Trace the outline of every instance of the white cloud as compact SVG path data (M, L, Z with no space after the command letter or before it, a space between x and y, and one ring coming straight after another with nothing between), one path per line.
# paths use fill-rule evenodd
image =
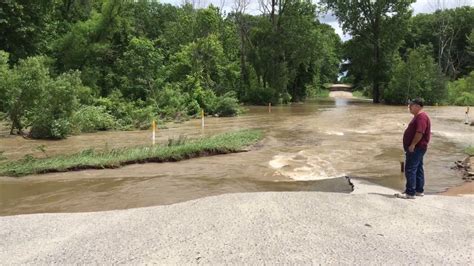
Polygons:
M474 6L474 0L419 0L414 3L410 6L413 8L414 14L425 13L432 13L439 9L449 9L464 6Z

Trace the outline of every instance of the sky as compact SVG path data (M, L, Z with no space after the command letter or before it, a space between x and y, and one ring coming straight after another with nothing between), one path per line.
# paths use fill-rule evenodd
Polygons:
M418 0L410 6L413 8L414 15L421 13L432 13L438 9L447 9L454 8L467 5L474 6L474 0ZM212 4L228 12L232 9L234 0L190 0L190 2L194 2L197 7L205 7ZM335 30L338 35L344 40L350 39L350 35L344 35L342 30L336 18L332 14L328 14L320 17L320 21L327 24L331 25ZM260 14L261 12L258 4L259 0L250 0L250 4L246 12L253 14ZM181 5L185 0L161 0L158 2L165 3L169 3L175 5Z

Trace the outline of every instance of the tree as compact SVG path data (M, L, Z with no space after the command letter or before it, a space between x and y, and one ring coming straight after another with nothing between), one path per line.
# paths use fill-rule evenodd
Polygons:
M0 50L0 112L4 112L5 110L6 98L6 94L7 90L10 86L9 85L9 81L11 77L10 75L10 71L8 62L9 58L9 54L7 52Z
M238 97L240 98L244 97L244 92L251 86L249 76L249 72L247 64L247 50L249 34L249 28L247 16L244 14L250 3L250 0L233 0L233 11L228 17L227 21L232 20L238 34L238 48L240 71L240 76L237 93ZM229 36L228 40L233 38L235 36Z
M135 100L140 99L145 100L149 97L153 96L156 89L155 83L159 75L163 60L162 56L159 50L155 48L153 43L149 40L144 38L132 38L125 53L123 55L118 61L119 67L121 74L120 81L120 87L123 95L128 98Z
M16 63L19 59L38 54L46 51L47 42L51 33L54 29L51 24L53 10L55 1L51 0L39 1L17 0L13 1L0 1L0 50L4 50L10 54L10 59L11 63Z
M176 20L172 20L165 22L165 25L162 36L160 36L160 42L163 46L163 50L165 51L165 59L169 59L170 57L181 49L181 46L185 45L191 42L195 39L195 33L196 31L195 26L196 16L196 12L191 4L187 4L177 10Z
M307 92L306 87L309 86L321 88L324 83L333 82L336 80L340 58L339 52L340 42L340 38L329 25L321 24L315 20L316 12L316 6L307 1L287 1L285 7L285 12L282 13L280 20L281 35L280 40L283 46L285 59L288 70L288 91L291 96L293 101L301 101L305 99Z
M31 128L29 135L34 138L60 139L64 138L70 133L71 129L70 120L78 106L78 94L82 87L82 83L80 79L80 72L64 73L54 79L49 77L43 91L39 93L38 101L31 107L31 113L28 118L30 122Z
M474 8L466 6L454 9L444 10L438 10L432 14L419 14L411 18L409 23L410 29L409 34L407 35L405 43L401 50L402 54L407 48L415 48L421 45L427 45L431 44L433 47L433 56L443 73L452 80L468 74L473 70L473 58L469 56L469 36L472 30L472 26L474 23Z
M108 0L102 5L100 13L94 11L88 20L76 22L70 32L66 34L56 42L54 57L57 58L56 67L61 72L72 70L80 70L83 82L88 86L95 89L97 93L104 96L110 93L112 89L118 86L116 78L116 62L120 55L124 53L128 45L129 41L131 28L129 6L131 4L126 1L116 0Z
M385 102L393 104L405 104L410 98L420 97L424 98L427 104L442 103L446 96L446 84L442 73L431 55L432 51L431 47L421 46L417 48L408 50L407 58L405 62L399 58L391 79L385 92Z
M170 4L162 4L157 1L139 0L132 7L132 23L134 30L134 34L138 37L145 37L151 40L155 40L161 37L162 33L163 34L168 23L172 23L178 19L178 8Z
M468 68L474 70L474 29L473 29L467 38L468 43L467 50L469 60L468 61Z
M375 1L371 0L350 1L342 0L322 0L334 13L342 25L343 30L349 33L355 38L361 38L357 41L368 50L370 55L369 60L365 60L366 65L370 70L370 74L372 81L374 103L379 103L381 98L380 91L380 87L381 83L387 80L387 74L389 66L386 62L388 57L398 48L403 37L406 31L406 23L411 13L408 6L415 0L379 0Z
M448 83L448 98L449 104L468 106L474 106L474 70L469 75L454 81Z
M21 59L17 65L8 73L7 81L9 86L5 93L4 107L11 124L10 134L14 134L15 128L19 134L23 134L23 130L28 124L28 118L31 118L32 110L37 104L49 80L48 70L45 64L45 57L30 57L26 59Z
M204 89L208 89L219 95L226 93L236 81L238 76L238 67L234 64L230 64L226 57L221 43L216 35L209 35L208 37L199 39L195 42L189 44L183 47L184 48L171 59L174 63L169 66L168 82L177 82L185 80L188 76L192 76L198 79L200 84Z

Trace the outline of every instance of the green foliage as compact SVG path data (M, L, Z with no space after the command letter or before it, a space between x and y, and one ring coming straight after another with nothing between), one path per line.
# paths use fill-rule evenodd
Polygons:
M258 130L242 130L240 131L226 133L206 138L189 141L182 139L177 141L172 141L171 145L162 146L156 145L157 146L134 147L127 148L106 150L101 152L89 149L82 152L70 155L62 155L46 158L35 158L30 155L21 160L0 164L0 175L19 176L52 172L62 172L81 169L92 169L115 168L124 165L141 162L163 162L176 161L211 154L223 154L241 151L244 148L257 142L263 138L263 133Z
M308 97L313 98L325 98L329 97L329 95L330 91L327 89L316 88L312 87L313 88L308 88Z
M9 74L10 76L10 71L8 63L9 55L7 52L0 50L0 112L1 112L5 111L6 97L7 89L9 89L10 85L8 84L10 79Z
M0 161L3 161L7 159L7 158L4 154L5 151L0 150Z
M211 89L214 93L221 94L227 92L236 81L238 77L238 69L226 59L222 45L216 35L212 34L200 39L183 47L182 50L172 57L172 63L169 67L169 81L174 82L181 81L189 76L191 76L202 86L206 89Z
M469 37L473 29L474 21L474 7L465 6L453 9L438 10L431 14L418 14L410 19L410 30L408 35L405 39L405 44L402 48L403 52L404 50L422 45L433 45L432 56L444 74L452 80L469 74L474 68L473 62L474 58L472 54L469 54L470 44Z
M34 138L53 138L57 139L64 138L69 134L71 130L69 121L78 104L78 93L84 88L79 78L80 74L79 72L73 72L71 73L64 73L55 79L51 79L40 96L31 112L31 118L30 116L31 126L30 135Z
M163 58L161 54L150 40L141 38L134 38L131 39L126 51L124 53L122 58L118 60L118 62L121 74L120 81L120 87L123 95L134 100L139 99L145 100L154 94L156 89L155 80L158 77Z
M473 29L467 38L468 45L467 47L468 59L469 61L468 66L470 69L474 69L474 29Z
M381 85L389 80L390 66L395 53L401 44L406 33L408 20L411 14L410 7L414 0L359 1L322 0L335 14L339 19L344 31L349 33L353 36L353 40L346 45L346 56L350 61L349 71L358 76L358 79L366 80L371 82L373 90L373 102L378 103L381 98Z
M63 138L71 133L90 132L98 130L148 128L151 120L180 120L199 115L203 108L208 115L230 116L240 114L240 102L251 104L280 104L302 101L309 96L327 96L324 84L335 82L342 56L344 63L341 71L349 71L348 81L376 101L383 99L389 103L404 103L407 97L421 96L431 103L445 102L462 105L472 104L472 75L474 52L473 7L466 7L411 17L409 7L413 0L361 1L323 0L324 7L308 1L273 1L273 8L260 15L245 14L241 9L224 15L215 7L196 9L188 3L179 7L154 1L91 0L35 1L18 0L0 2L0 50L0 70L0 112L5 113L12 133L29 130L30 136L37 138ZM344 31L352 35L352 39L343 44L331 26L318 22L317 15L326 7L332 9L341 22ZM446 94L444 80L436 69L436 64L452 81Z
M474 70L469 75L464 78L459 79L455 81L448 82L448 100L449 104L459 105L464 106L474 106Z
M167 24L177 20L178 14L178 8L170 4L162 4L156 1L139 0L141 1L136 1L134 5L132 5L132 25L137 36L145 37L151 40L157 39L164 34L165 29L167 28Z
M116 127L120 129L127 129L138 128L143 129L149 127L151 122L155 116L155 111L152 105L148 105L144 102L140 100L134 101L129 101L125 98L122 95L119 91L114 91L109 97L103 98L105 97L100 98L95 101L95 105L101 107L105 107L105 113L112 115L115 125L110 128Z
M79 71L64 73L55 78L50 76L48 68L48 59L44 57L30 57L21 61L10 70L5 64L9 54L2 53L0 58L2 59L1 67L2 77L0 84L0 93L3 94L2 101L2 107L6 113L9 120L12 134L16 130L22 134L25 128L30 128L29 135L34 138L55 138L53 139L65 138L71 129L69 121L74 111L77 107L80 101L86 103L91 101L90 94L90 89L82 85Z
M409 50L406 62L400 59L399 60L394 70L392 77L384 94L385 102L392 104L406 104L408 99L419 97L424 98L427 104L441 103L444 99L446 94L446 84L443 77L433 59L431 56L431 50L427 47L420 47L416 49Z
M48 155L46 151L46 145L42 144L37 146L36 145L35 150L41 151L44 155L46 157L48 157Z
M211 6L208 8L202 9L198 9L196 15L196 28L195 37L198 38L206 37L211 34L218 32L220 24L222 19L219 12L218 8Z
M177 139L169 138L168 140L167 147L183 145L189 141L187 137L184 135L180 135Z
M183 113L191 115L196 115L200 110L199 104L197 102L193 107L192 104L188 110L187 105L187 101L189 98L186 93L182 93L178 83L174 84L167 84L162 90L158 92L156 99L156 103L159 114L163 117L169 117L174 118L181 115Z
M5 97L3 103L5 111L11 124L11 134L16 129L21 133L25 127L26 122L33 119L34 111L37 107L39 102L43 101L42 97L47 88L52 88L48 70L45 65L45 57L30 57L21 61L12 69L6 71L5 79L2 83L6 84L7 89L4 93Z
M470 146L465 149L465 153L469 155L470 156L474 156L474 146Z
M115 118L107 112L105 106L81 106L74 114L71 120L71 124L74 133L87 132L95 132L99 130L103 130L112 129L116 127Z
M337 76L340 57L340 38L330 26L321 24L315 19L316 6L308 1L284 1L281 5L277 4L275 14L267 16L250 17L244 16L236 16L237 21L241 23L241 33L243 41L240 48L247 52L241 59L241 77L244 88L240 98L247 102L260 104L277 103L287 103L291 101L303 101L308 94L314 94L311 89L318 87L327 82L334 82ZM247 25L251 25L250 30L246 30Z
M365 93L361 91L355 91L352 93L354 97L359 98L366 99L368 98L367 95L363 94Z
M14 1L9 0L5 1L0 1L0 49L10 53L12 62L15 63L20 59L46 52L48 43L53 35L54 29L53 14L51 11L54 9L55 1L39 1L17 0Z
M113 0L107 0L102 4L101 8L93 11L87 20L78 22L73 25L70 31L60 38L56 40L54 44L55 56L57 59L56 67L61 71L72 69L77 69L81 71L84 84L94 89L103 96L107 95L113 88L116 88L119 83L117 76L118 58L124 51L128 43L128 34L131 29L128 8L132 3L127 1Z
M222 96L218 97L217 101L215 105L214 113L218 114L220 116L233 116L237 115L242 112L241 108L239 105L238 100L235 96L235 92L230 92Z

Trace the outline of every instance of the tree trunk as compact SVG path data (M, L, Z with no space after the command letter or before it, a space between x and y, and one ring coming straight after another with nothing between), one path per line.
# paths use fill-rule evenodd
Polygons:
M241 19L239 19L240 23L240 42L241 40L240 49L240 64L241 70L240 68L241 83L242 87L240 89L240 95L238 96L242 96L244 93L245 89L249 89L245 87L248 83L247 71L246 64L245 54L246 54L244 42L245 41L244 36L244 31Z
M380 44L379 25L379 21L378 16L375 20L374 31L374 58L373 79L373 103L380 103L380 92L379 88L380 84L380 75L381 71L383 71L380 67Z

